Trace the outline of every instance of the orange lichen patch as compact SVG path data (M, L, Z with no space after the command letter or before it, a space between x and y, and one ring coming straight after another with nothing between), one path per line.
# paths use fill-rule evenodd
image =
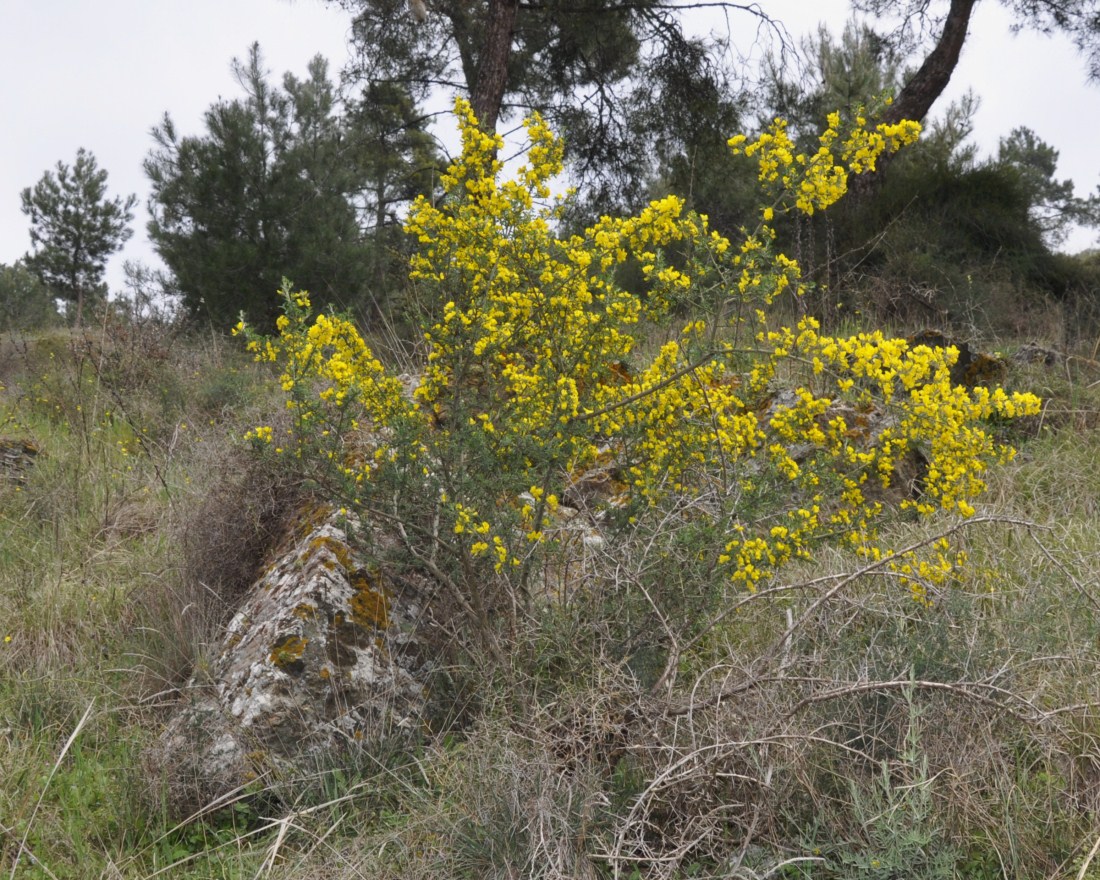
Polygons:
M323 666L319 672L319 676L324 680L328 680L331 676L331 669L327 666Z
M334 509L333 505L327 502L313 501L305 504L301 513L297 520L296 530L298 539L302 539L320 527L331 515Z
M333 508L331 504L319 502L308 502L303 505L299 514L294 517L293 525L287 528L281 539L268 553L267 562L264 567L265 572L269 570L273 561L282 558L288 554L294 546L322 525L333 512Z
M309 620L315 617L317 608L313 605L308 603L301 603L294 608L292 612L293 616L303 620Z
M304 561L315 556L321 551L326 550L331 554L346 571L351 571L355 567L351 556L351 552L346 543L329 535L320 535L309 542L308 548L304 555Z
M381 629L387 628L389 624L389 600L384 592L374 589L366 576L355 578L353 585L355 591L349 601L352 622L360 626Z
M251 783L260 779L272 769L271 764L270 757L266 751L261 749L255 749L247 753L244 758L250 768L244 774L244 782Z
M871 439L873 425L869 415L862 412L856 411L850 422L846 422L847 430L843 431L846 439L862 443ZM829 412L824 415L828 416Z
M309 640L298 636L286 636L275 645L269 657L270 661L277 667L285 667L300 661Z

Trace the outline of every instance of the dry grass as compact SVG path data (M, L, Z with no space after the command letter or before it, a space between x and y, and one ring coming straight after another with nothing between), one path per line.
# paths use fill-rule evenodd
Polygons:
M294 477L254 460L233 439L265 413L262 379L222 344L170 338L71 341L56 334L30 343L9 341L0 355L7 433L34 438L45 451L23 484L0 484L0 621L0 724L0 863L6 871L62 877L797 877L873 877L871 863L904 865L903 877L949 877L942 854L957 877L1082 876L1095 868L1093 817L1100 805L1100 536L1096 529L1100 489L1100 384L1084 348L1066 366L1014 368L1010 381L1049 397L1042 417L1014 431L1022 453L990 476L990 490L975 522L896 523L899 543L919 543L956 527L971 563L928 609L914 604L889 572L830 549L756 597L730 595L706 578L688 534L630 533L586 558L579 587L520 626L504 670L471 653L464 688L478 690L470 706L413 752L367 751L354 766L321 768L272 816L248 798L178 828L147 812L135 758L159 729L165 704L201 658L296 501Z

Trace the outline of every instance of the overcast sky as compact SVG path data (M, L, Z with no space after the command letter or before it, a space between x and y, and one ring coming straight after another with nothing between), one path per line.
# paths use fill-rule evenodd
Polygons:
M347 56L348 15L335 5L305 0L0 0L0 55L5 61L0 99L0 263L13 263L30 248L27 219L21 212L19 193L60 160L71 165L80 146L90 150L109 174L109 194L138 194L133 238L108 266L111 290L121 289L123 260L157 263L145 236L147 185L140 165L153 144L148 131L169 111L181 134L202 134L202 113L215 99L240 95L230 71L231 58L244 56L251 42L260 41L267 65L278 79L287 69L301 76L309 59L318 52L328 58L335 79ZM1100 87L1086 85L1084 64L1066 38L1010 33L1008 16L994 0L980 1L949 98L971 87L983 102L976 120L975 139L984 152L994 152L999 138L1024 124L1061 152L1058 178L1072 178L1082 196L1100 185ZM812 30L823 19L839 34L848 15L847 0L760 0L763 9L781 18L796 38ZM1073 251L1096 245L1095 232L1075 234L1065 248ZM730 24L749 33L756 25L745 13L730 12Z

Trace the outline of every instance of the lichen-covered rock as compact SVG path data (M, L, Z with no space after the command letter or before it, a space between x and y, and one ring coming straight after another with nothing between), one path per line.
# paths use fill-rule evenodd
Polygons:
M1047 347L1042 346L1037 343L1027 343L1019 348L1013 355L1012 360L1017 363L1024 364L1040 364L1047 367L1057 366L1065 362L1065 357L1062 353Z
M355 519L323 507L283 546L245 597L227 629L219 655L201 675L195 674L185 691L187 697L147 756L147 765L160 780L171 811L181 817L248 786L265 787L338 759L341 753L399 734L418 732L426 705L425 663L420 659L416 625L421 615L420 599L407 583L399 590L363 560L348 537L359 527Z
M38 447L32 442L27 440L0 438L0 477L18 483L23 482L26 473L41 453Z
M958 357L950 369L951 380L955 384L971 388L980 386L991 387L1002 384L1007 376L1007 368L1005 362L998 356L972 350L967 342L949 338L937 330L926 329L907 339L911 349L922 345L931 348L945 349L953 346L958 352Z

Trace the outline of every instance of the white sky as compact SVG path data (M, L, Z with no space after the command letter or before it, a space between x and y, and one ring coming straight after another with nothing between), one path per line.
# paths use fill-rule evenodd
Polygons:
M244 57L251 42L259 40L267 65L277 80L287 69L301 76L309 59L318 52L328 58L334 79L347 58L348 15L336 6L309 0L0 0L0 58L4 60L0 97L0 263L13 263L30 248L27 219L21 212L19 193L60 160L72 165L79 146L90 150L107 173L110 195L138 194L133 238L107 267L111 290L121 289L123 260L128 259L157 264L145 235L147 184L140 165L153 145L149 132L168 111L182 134L202 134L202 114L218 97L233 98L240 94L229 67L232 57ZM1071 178L1082 196L1100 185L1100 86L1086 86L1084 63L1064 37L1046 38L1030 33L1010 36L1008 15L992 0L978 4L961 63L953 79L950 96L958 96L969 85L981 99L974 136L984 153L995 151L998 139L1023 124L1061 151L1058 179ZM847 0L761 0L762 8L782 19L797 38L810 31L823 19L838 34L848 14ZM1066 250L1077 250L1096 245L1096 233L1084 232L1071 237ZM730 12L733 29L755 30L755 22L744 13Z

